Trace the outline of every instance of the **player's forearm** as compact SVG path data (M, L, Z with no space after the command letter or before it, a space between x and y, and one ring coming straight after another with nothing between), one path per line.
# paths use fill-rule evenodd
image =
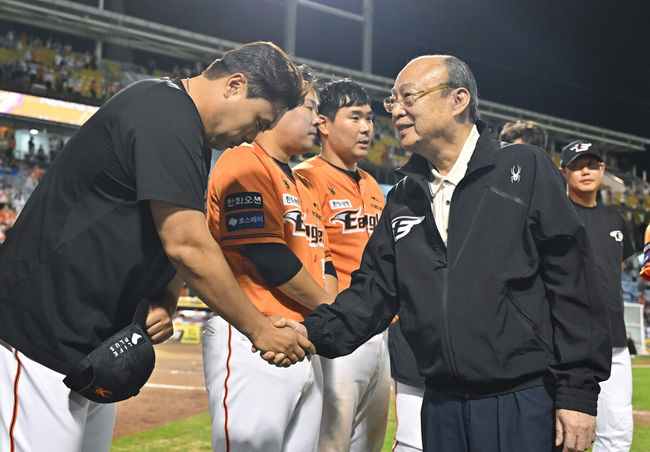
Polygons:
M337 277L327 274L325 276L325 291L329 294L332 299L333 300L336 296L338 293L338 281Z
M151 210L164 250L180 276L209 307L249 338L268 320L258 311L241 290L230 269L219 246L208 231L203 213L172 204L158 201L151 201Z
M303 266L295 276L287 282L279 286L278 289L305 306L313 310L322 303L330 304L333 300L334 296L328 294L323 287L319 286L314 280L304 266Z
M170 250L169 257L180 275L205 304L248 337L256 330L259 323L266 319L250 301L242 291L227 263L218 244L209 236L209 240L204 243L187 244L179 248Z

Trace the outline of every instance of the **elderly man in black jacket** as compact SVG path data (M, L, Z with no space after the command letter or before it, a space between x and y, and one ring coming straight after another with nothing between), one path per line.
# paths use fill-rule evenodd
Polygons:
M607 318L603 302L593 293L595 268L584 228L566 197L559 172L542 149L523 144L502 145L490 137L486 126L478 119L476 82L469 68L454 56L424 56L411 61L398 75L391 96L384 101L396 127L402 147L416 154L401 170L405 176L389 194L383 215L365 250L360 269L354 273L350 288L340 294L332 305L318 307L303 323L318 353L329 358L346 354L389 325L395 314L399 314L402 331L415 356L420 374L427 379L421 415L424 451L549 451L561 444L566 451L583 451L593 442L599 382L608 378L610 353Z

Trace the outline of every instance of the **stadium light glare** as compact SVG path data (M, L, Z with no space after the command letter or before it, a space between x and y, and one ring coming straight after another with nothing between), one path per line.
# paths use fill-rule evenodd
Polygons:
M30 129L29 133L31 134L29 135L36 135L40 132L36 129Z

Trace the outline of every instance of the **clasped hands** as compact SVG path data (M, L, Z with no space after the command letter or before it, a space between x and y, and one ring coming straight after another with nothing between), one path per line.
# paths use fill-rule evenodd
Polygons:
M302 324L294 320L276 316L268 316L268 324L253 334L250 339L253 344L252 350L254 353L259 351L262 358L270 364L280 367L288 367L291 365L303 360L307 354L315 354L316 350L312 343L307 338L307 330Z

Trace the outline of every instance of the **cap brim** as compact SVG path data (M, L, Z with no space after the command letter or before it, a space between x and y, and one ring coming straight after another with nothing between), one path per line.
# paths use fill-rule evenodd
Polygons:
M584 151L573 155L571 159L566 162L561 162L562 169L563 168L567 166L577 159L589 156L597 158L600 162L604 162L602 158L599 154L587 151Z

